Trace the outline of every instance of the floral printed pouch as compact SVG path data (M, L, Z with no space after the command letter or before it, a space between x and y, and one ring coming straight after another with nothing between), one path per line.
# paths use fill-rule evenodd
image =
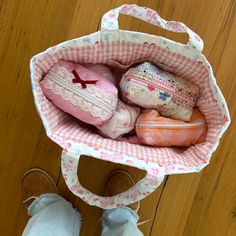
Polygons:
M193 108L196 104L199 93L199 88L193 83L187 80L177 77L170 73L157 68L157 67L148 62L146 62L138 66L130 69L124 74L121 80L120 84L122 95L132 102L142 107L147 108L155 108L164 116L185 121L189 121L191 117Z

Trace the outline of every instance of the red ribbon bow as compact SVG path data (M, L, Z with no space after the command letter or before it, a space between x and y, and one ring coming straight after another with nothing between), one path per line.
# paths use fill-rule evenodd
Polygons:
M73 83L80 83L83 89L87 88L86 84L96 84L98 80L87 80L89 81L82 80L75 70L73 68L72 73L74 75L75 79L72 80Z

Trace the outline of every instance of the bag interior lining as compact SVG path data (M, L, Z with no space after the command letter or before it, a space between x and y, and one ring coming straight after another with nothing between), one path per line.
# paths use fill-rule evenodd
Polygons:
M218 140L217 136L221 129L223 122L223 116L211 90L208 77L208 71L203 64L167 50L159 47L155 47L148 45L130 42L107 42L81 48L68 48L62 49L50 55L46 55L34 63L34 69L36 73L36 90L38 95L38 99L41 105L41 111L46 119L47 124L53 135L69 141L83 143L112 151L130 155L136 158L156 162L161 166L169 166L178 164L186 166L197 166L208 161L208 149ZM160 147L153 147L135 144L131 144L129 139L122 138L121 141L117 141L105 138L85 128L80 126L76 119L65 113L53 105L42 93L39 82L47 72L59 59L71 61L82 64L87 63L100 63L115 67L122 67L128 69L132 64L147 60L152 62L159 67L193 82L200 87L200 96L198 100L197 105L201 111L205 116L208 127L206 142L188 148Z

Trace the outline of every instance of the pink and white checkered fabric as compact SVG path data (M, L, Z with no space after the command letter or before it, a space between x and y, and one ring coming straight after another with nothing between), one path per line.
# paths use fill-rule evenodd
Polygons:
M52 52L50 53L41 54L39 59L32 61L32 75L33 88L37 106L39 110L48 134L54 141L63 140L59 144L65 149L65 143L69 142L82 143L91 147L110 151L116 153L129 155L135 158L149 162L157 163L160 167L169 167L179 165L191 168L197 168L207 163L219 141L222 131L222 127L227 121L227 115L223 114L213 94L213 89L210 84L209 73L210 69L200 61L190 59L182 55L163 48L155 44L131 42L129 41L113 41L109 42L98 42L85 46L60 47L60 50L55 50L57 46L51 48ZM170 147L151 147L140 145L136 137L128 138L123 138L117 141L103 137L84 127L81 127L77 120L55 107L43 94L39 85L39 82L47 72L59 59L67 60L80 63L101 63L108 64L112 61L116 61L124 65L128 65L141 60L146 60L151 61L160 67L193 82L199 86L201 92L197 105L205 116L208 126L208 130L206 142L185 149Z

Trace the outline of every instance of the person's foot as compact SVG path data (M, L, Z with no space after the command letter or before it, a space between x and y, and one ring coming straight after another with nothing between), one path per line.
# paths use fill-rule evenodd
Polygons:
M126 191L135 185L135 181L133 179L129 174L129 173L122 170L115 170L111 172L110 173L107 179L105 187L105 196L113 196ZM134 204L127 206L133 210L139 211L138 210L140 206L140 202L136 202L138 203L132 203Z
M38 197L43 194L48 193L54 193L58 194L58 190L56 185L52 178L51 178L49 174L42 170L40 169L34 168L29 170L23 175L22 182L22 187L23 203L25 203L27 207Z

